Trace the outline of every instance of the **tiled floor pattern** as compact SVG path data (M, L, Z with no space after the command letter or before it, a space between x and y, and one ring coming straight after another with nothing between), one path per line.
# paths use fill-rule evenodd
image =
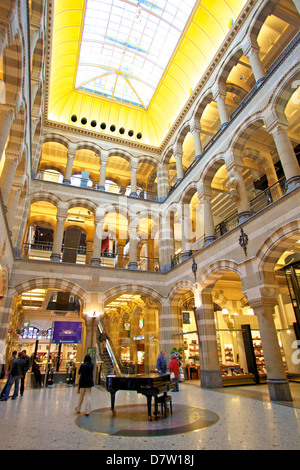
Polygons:
M118 391L116 399L116 416L112 418L110 410L110 394L104 389L92 388L92 411L89 417L78 415L74 409L77 404L78 398L76 387L60 385L43 389L26 389L23 397L18 397L15 401L0 402L0 449L7 450L19 449L60 450L161 450L261 450L285 450L300 449L300 384L290 384L294 400L292 404L282 404L270 402L266 385L224 388L215 390L202 389L196 381L180 384L180 392L173 394L173 414L168 413L167 418L149 422L154 431L150 437L145 430L149 429L145 397L134 392ZM133 413L135 415L134 424L131 419ZM155 425L160 432L155 432Z

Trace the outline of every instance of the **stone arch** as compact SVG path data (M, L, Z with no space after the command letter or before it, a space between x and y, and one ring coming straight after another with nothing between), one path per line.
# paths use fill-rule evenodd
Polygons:
M215 262L206 269L200 276L198 281L200 290L202 291L210 286L213 286L217 281L224 273L228 271L232 271L238 274L242 279L243 273L240 267L236 262L232 260L228 260L224 259L225 260L220 260Z
M38 191L38 192L33 193L28 196L28 201L30 205L36 202L43 201L44 201L48 202L52 204L56 207L58 207L60 202L61 202L60 198L53 194L46 192L42 191Z
M163 303L163 299L161 295L155 290L146 286L135 284L123 284L112 288L104 292L104 297L102 306L104 310L104 304L111 301L115 298L121 295L129 292L139 294L144 296L148 296L154 301L161 307Z
M265 241L258 251L256 256L258 261L258 270L263 273L264 279L270 279L274 280L274 267L282 253L290 247L294 243L299 240L300 234L300 219L298 219L288 223L277 230Z

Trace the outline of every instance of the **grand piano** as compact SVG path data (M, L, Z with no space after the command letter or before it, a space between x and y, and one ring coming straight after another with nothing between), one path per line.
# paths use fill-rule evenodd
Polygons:
M132 390L147 397L148 419L152 421L151 405L152 407L152 397L156 397L161 394L167 394L167 392L175 388L175 384L170 381L170 374L165 374L161 376L153 374L146 375L142 374L137 374L133 375L107 375L106 388L111 394L111 406L112 414L115 415L115 395L118 390ZM157 414L157 405L155 401L155 414Z

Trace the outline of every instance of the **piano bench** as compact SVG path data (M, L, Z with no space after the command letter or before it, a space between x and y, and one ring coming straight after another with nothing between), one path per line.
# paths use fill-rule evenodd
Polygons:
M167 405L167 403L170 403L170 410L172 415L172 397L168 395L163 395L159 396L156 396L155 399L155 407L157 411L157 406L159 402L161 405L161 413L165 415L163 416L166 417Z

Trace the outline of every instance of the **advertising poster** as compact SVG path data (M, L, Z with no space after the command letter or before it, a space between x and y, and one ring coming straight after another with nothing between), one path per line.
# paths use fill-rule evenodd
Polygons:
M56 321L54 323L53 332L52 343L58 344L69 343L81 343L82 331L82 322L72 322Z

